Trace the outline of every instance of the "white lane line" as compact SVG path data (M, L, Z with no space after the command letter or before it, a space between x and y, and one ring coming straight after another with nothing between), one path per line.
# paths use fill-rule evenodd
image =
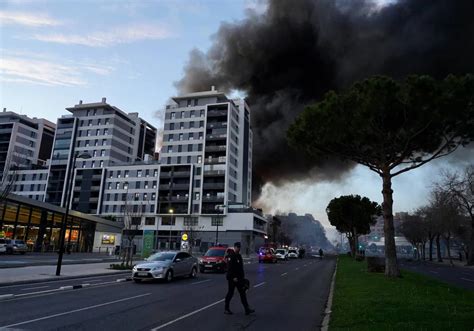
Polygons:
M106 278L115 277L118 275L116 274L112 274L110 275L106 275L99 277L83 277L70 279L66 279L48 280L41 283L48 283L65 282L80 281L81 279L85 279L88 281L92 282L93 279L101 279ZM0 286L0 289L6 288L21 287L28 286L28 284L16 284L18 285L14 285ZM34 284L29 284L32 285Z
M306 267L307 265L308 264L304 264L303 267Z
M222 299L206 306L201 308L182 316L171 321L156 327L156 328L151 329L151 331L155 331L164 328L181 320L196 314L202 311L221 303L226 299Z
M191 285L194 285L203 283L211 281L211 279L207 279L207 280L200 281L191 283Z
M53 318L70 314L78 312L92 309L116 303L134 299L146 296L151 295L151 293L145 293L147 294L143 294L132 297L129 297L104 303L91 306L73 310L61 313L50 315L39 318L34 319L25 321L18 323L2 326L0 326L0 329L5 328L13 327L40 321Z
M267 282L262 282L253 286L255 288L259 287L265 284Z
M439 272L433 271L430 270L429 272L436 274L440 273Z
M296 269L295 267L295 270L299 270L298 266Z
M289 273L286 272L284 273L282 273L281 276L285 276Z
M50 287L48 285L47 286L31 287L32 288L19 289L22 291L32 290L37 289Z
M460 279L471 282L474 282L474 279L462 278L460 278Z

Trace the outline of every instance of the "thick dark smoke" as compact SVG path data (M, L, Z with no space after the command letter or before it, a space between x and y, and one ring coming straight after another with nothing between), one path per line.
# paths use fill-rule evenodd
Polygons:
M286 142L286 130L306 104L314 102L330 89L341 89L360 79L376 74L386 74L398 79L410 74L429 74L442 79L449 73L460 74L474 71L474 0L460 0L400 1L381 8L369 1L345 0L278 0L270 1L266 12L260 15L249 10L246 19L233 23L223 23L214 37L213 47L205 54L197 50L192 51L182 79L175 84L181 92L208 90L212 84L224 91L235 89L246 92L251 109L254 138L254 171L257 183L272 181L276 183L305 178L311 173L330 179L337 179L351 168L351 164L332 159L318 160L308 160L299 153L289 149Z

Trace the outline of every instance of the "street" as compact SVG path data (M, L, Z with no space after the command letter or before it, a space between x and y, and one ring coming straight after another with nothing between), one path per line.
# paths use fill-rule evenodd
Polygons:
M24 285L0 287L0 295L15 294L13 298L0 301L0 328L23 329L36 329L139 330L240 330L244 329L253 330L317 330L321 323L336 260L329 257L322 260L314 259L292 260L275 264L261 264L249 261L245 266L246 276L251 281L251 288L248 293L249 304L257 311L254 315L245 316L237 291L234 295L231 305L234 315L223 315L223 301L227 288L227 283L224 274L198 274L197 279L178 279L171 283L147 282L138 284L125 280L123 275L107 276ZM82 284L90 284L83 288L74 289L70 287Z

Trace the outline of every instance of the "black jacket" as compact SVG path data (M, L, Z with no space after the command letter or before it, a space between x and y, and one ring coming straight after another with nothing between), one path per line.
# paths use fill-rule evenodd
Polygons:
M241 255L233 251L229 251L227 258L228 267L227 274L227 279L230 280L234 278L236 278L240 281L244 279L245 275L244 274L243 264L243 260Z

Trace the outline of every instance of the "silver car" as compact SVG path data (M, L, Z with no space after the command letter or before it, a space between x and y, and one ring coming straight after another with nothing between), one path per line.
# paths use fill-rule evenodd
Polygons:
M169 251L165 252L159 252L154 254L147 258L145 262L140 263L134 266L132 273L132 277L135 282L140 282L147 279L162 279L168 282L172 281L175 277L188 276L192 278L196 277L198 268L198 260L194 257L186 252L178 252Z

